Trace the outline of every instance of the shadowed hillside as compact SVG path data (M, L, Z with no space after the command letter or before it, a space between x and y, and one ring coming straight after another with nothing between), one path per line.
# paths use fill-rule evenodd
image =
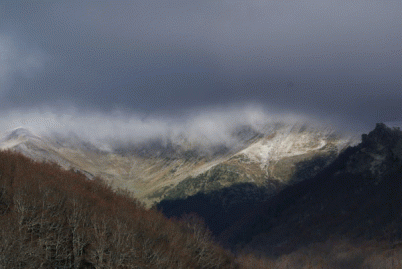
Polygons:
M371 133L362 136L362 143L345 151L326 169L313 178L287 188L264 204L258 213L259 217L254 221L244 226L234 242L245 242L260 234L261 246L265 249L279 245L283 248L287 245L290 250L300 245L321 240L332 235L371 239L376 238L391 237L395 240L402 240L402 234L399 228L402 224L402 198L400 194L402 190L402 132L397 129L391 129L380 123ZM255 246L260 245L255 238Z
M115 193L98 179L88 181L83 174L63 170L54 164L37 163L19 154L8 152L0 152L0 268L237 268L231 255L213 243L210 233L198 218L190 215L179 221L168 220L159 212L146 209L126 193Z
M267 200L280 188L279 184L274 185L275 181L268 187L259 187L250 183L243 183L234 185L230 187L211 192L207 194L201 193L183 199L171 200L164 200L157 205L157 208L163 212L168 217L180 217L185 214L194 213L203 218L208 227L218 239L221 233L236 223L240 220L249 217L250 213L257 209L260 204Z
M228 230L227 237L231 243L244 251L261 254L276 259L276 268L287 268L286 263L291 268L319 268L323 265L327 268L402 268L401 258L402 226L402 152L402 132L398 129L391 129L382 124L377 124L376 128L367 135L362 135L362 143L345 151L326 169L313 178L285 189L281 193L265 202L247 222L239 223Z
M243 223L248 223L255 217L263 204L268 201L282 190L289 187L292 184L287 184L278 180L266 178L263 184L258 185L254 183L240 183L235 181L240 177L239 172L232 167L216 166L206 173L200 175L196 178L189 178L183 181L176 187L176 191L155 206L168 217L179 217L184 214L195 213L203 218L211 231L224 245L228 245L228 241L232 235L232 230L237 230L241 233L243 232L237 227L242 227ZM308 178L308 175L314 174L332 160L333 156L327 157L318 156L308 161L301 162L296 165L293 173L293 177L289 182L297 182L304 178ZM194 195L183 198L175 198L185 196L184 192L189 192L194 189L202 190ZM223 188L220 184L224 179L228 181L233 181L231 186ZM209 191L205 190L207 187Z
M238 254L238 261L248 268L311 268L402 268L402 197L402 132L398 129L392 129L382 124L377 124L376 128L367 135L363 135L361 143L342 152L334 162L313 177L290 186L282 187L280 193L267 192L257 187L251 188L247 185L238 185L238 189L231 187L219 192L212 192L207 195L197 195L180 200L163 201L159 205L167 215L179 216L184 213L196 212L205 218L207 223L219 238L221 243L228 246Z

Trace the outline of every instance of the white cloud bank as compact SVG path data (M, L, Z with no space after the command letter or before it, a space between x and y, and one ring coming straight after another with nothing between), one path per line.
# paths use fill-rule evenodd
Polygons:
M67 109L53 113L48 110L12 111L0 118L1 133L21 127L29 130L38 135L48 135L54 132L67 135L73 133L85 140L91 142L101 148L106 149L113 145L123 145L143 143L155 139L177 143L185 142L207 148L220 145L232 147L239 143L239 139L233 134L241 128L247 127L252 130L262 133L267 133L274 123L294 124L298 123L302 124L306 123L319 128L335 130L339 129L334 123L330 124L327 122L298 114L274 112L256 104L251 105L239 105L222 108L213 108L189 111L185 116L163 116L159 115L147 116L140 114L125 114L119 111L110 114L91 112L80 112L75 109Z

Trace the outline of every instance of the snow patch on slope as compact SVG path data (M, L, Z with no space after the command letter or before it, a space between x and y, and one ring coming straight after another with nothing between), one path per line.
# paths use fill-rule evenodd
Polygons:
M308 129L304 129L307 127L291 125L292 126L285 126L273 131L270 135L266 135L265 137L238 153L238 155L243 154L245 155L254 162L260 163L262 168L270 162L279 160L283 158L300 155L319 150L325 147L329 142L331 136L334 132L329 129L318 130ZM337 141L338 151L350 144L350 140L346 139L341 139Z

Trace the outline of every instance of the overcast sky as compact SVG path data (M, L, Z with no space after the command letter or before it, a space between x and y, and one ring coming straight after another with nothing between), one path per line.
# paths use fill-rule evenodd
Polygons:
M149 115L174 118L198 111L207 111L225 108L231 113L239 107L241 111L255 105L268 111L308 115L326 120L336 119L348 126L359 124L373 128L376 122L402 121L402 0L346 0L264 0L129 0L81 1L1 0L0 6L0 109L3 114L20 112L24 115L47 112L66 114L72 107L79 115L115 115L116 111L140 119Z

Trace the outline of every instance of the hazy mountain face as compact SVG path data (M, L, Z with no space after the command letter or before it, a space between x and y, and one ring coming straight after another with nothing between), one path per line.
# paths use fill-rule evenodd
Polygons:
M186 197L199 192L207 192L240 183L250 183L262 186L273 180L282 184L303 180L307 176L320 170L333 160L343 148L354 141L340 135L333 130L304 123L294 123L278 122L257 128L250 125L242 125L232 129L226 136L230 143L218 142L206 144L202 140L198 143L189 135L184 133L163 139L152 138L135 143L134 141L121 143L112 142L107 146L100 146L71 132L66 134L55 132L35 135L27 129L19 128L4 133L0 143L1 149L11 149L22 153L36 160L56 162L64 168L78 170L90 177L99 176L105 179L116 188L124 188L134 192L136 196L145 202L150 203L166 198Z

